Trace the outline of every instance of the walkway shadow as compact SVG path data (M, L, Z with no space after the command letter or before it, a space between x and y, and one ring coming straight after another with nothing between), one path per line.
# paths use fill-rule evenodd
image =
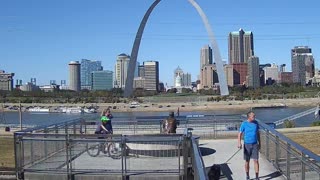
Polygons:
M200 151L202 156L206 156L216 153L216 150L209 148L204 147L200 147Z
M282 176L281 172L277 171L275 172L274 172L264 176L259 177L262 178L266 178L266 180L268 180Z
M222 179L233 180L232 175L233 174L231 170L228 165L229 164L223 163L225 164L216 164L219 165L221 170L221 174L220 179ZM212 167L207 167L206 170L207 174L208 174L211 168ZM214 179L211 177L211 179L209 176L209 180L216 180Z

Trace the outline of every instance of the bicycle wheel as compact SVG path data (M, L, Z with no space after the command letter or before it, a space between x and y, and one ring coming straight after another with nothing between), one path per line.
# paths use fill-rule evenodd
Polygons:
M87 147L86 148L87 152L89 155L89 156L93 157L97 157L99 155L100 151L100 143L87 143Z
M120 158L122 153L122 149L120 143L116 143L112 142L108 144L108 153L110 157L114 159L118 159Z

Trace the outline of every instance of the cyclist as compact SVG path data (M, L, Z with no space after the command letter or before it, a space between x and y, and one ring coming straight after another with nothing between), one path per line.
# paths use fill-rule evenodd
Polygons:
M101 117L100 121L101 119L101 121L98 125L96 129L95 134L113 134L113 130L111 120L113 117L110 111L110 109L106 109L102 112Z

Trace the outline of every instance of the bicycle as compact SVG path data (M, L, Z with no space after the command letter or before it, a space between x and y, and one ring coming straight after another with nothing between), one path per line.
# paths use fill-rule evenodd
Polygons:
M101 152L104 154L109 154L107 155L113 159L118 159L121 157L122 153L122 148L120 143L118 143L110 141L109 142L107 141L112 139L111 137L109 140L108 138L106 142L102 143L95 143L97 142L91 143L87 143L86 150L89 156L93 157L97 157L100 153Z

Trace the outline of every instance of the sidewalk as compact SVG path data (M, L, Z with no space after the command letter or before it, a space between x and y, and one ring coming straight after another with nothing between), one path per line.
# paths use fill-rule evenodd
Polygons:
M244 168L243 152L241 149L227 164L225 163L237 150L237 139L222 139L220 140L200 140L199 144L202 152L204 162L207 169L208 169L214 164L220 164L222 172L224 175L224 179L232 180L233 179L237 180L246 179L246 174ZM259 159L260 165L260 179L263 180L271 179L278 180L284 180L285 178L274 168L272 164L267 161L264 157L260 155ZM253 165L253 161L250 164L250 177L253 178L255 177L255 173Z

